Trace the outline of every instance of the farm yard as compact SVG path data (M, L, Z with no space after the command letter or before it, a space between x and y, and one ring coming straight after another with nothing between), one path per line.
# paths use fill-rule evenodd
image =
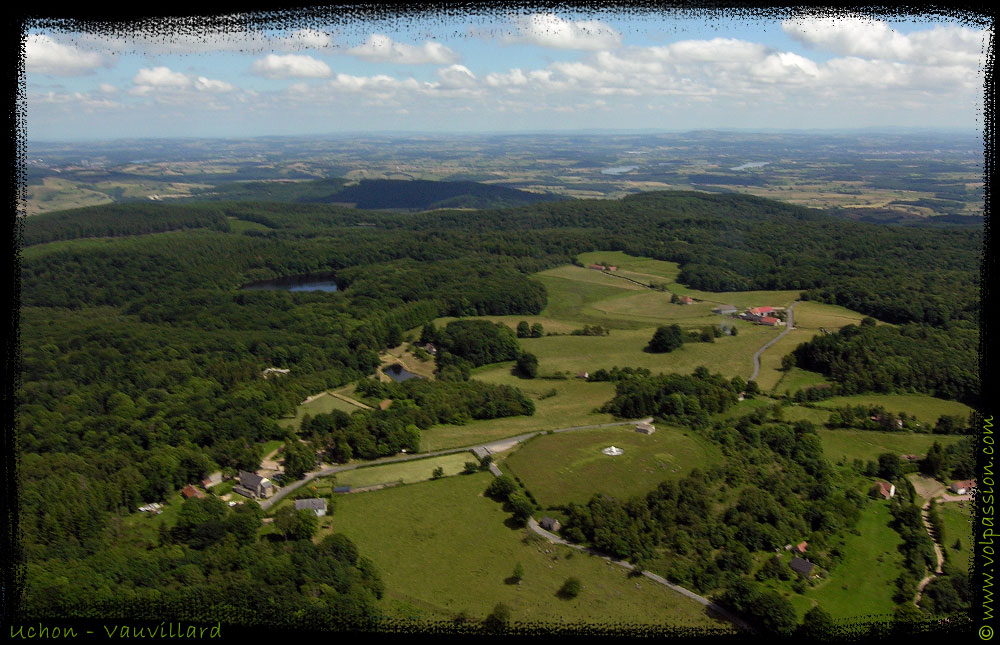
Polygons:
M499 601L510 607L512 620L533 623L626 623L728 628L728 624L708 618L702 605L642 578L638 583L623 570L599 558L549 543L525 529L511 529L505 524L509 517L500 504L482 495L492 477L486 472L339 498L332 530L349 536L374 561L387 587L382 610L392 619L448 620L465 611L471 619L483 619ZM572 600L559 599L556 594L569 575L582 581L582 592ZM525 569L521 585L509 580L517 563Z
M644 494L666 479L681 479L694 468L705 468L722 460L718 447L687 429L656 424L656 430L651 436L639 433L631 426L587 430L539 436L526 442L505 458L504 465L513 475L517 475L543 506L585 503L597 492L622 499ZM611 458L600 451L611 445L622 448L625 454Z

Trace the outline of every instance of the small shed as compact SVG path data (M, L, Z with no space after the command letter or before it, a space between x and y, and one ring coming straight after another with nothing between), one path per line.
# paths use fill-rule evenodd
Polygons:
M322 498L311 498L309 499L305 499L295 500L294 505L295 510L309 510L314 512L319 518L325 515L327 511L327 500Z
M894 496L896 489L894 485L884 481L878 480L875 483L872 489L872 493L879 495L885 499L890 499Z
M585 371L584 371L577 373L577 378L583 379L585 380L589 378L589 373Z
M560 529L561 525L559 521L555 519L548 517L543 517L539 524L543 529L550 531L557 531Z
M333 492L343 494L350 493L351 489L350 484L345 486L337 486L333 488Z
M962 495L971 492L971 490L975 488L976 484L975 480L964 480L953 482L950 487L950 490L956 494Z
M804 542L799 543L795 548L798 553L803 554L806 552L808 546L806 541L802 541Z
M655 426L647 422L641 422L636 424L635 428L636 432L649 435L655 432Z
M722 315L729 315L737 313L738 309L734 306L730 305L722 305L713 309L714 313Z

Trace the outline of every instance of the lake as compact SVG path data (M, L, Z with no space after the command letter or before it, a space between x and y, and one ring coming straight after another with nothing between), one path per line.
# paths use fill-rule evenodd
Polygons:
M422 377L407 370L400 364L396 364L384 369L384 373L397 382L402 382L414 378L422 378Z
M328 273L324 274L315 274L296 276L260 281L246 285L241 289L252 290L284 290L294 292L321 291L328 292L334 292L338 290L333 274Z
M631 166L621 166L602 169L600 172L606 175L616 175L623 174L630 171L638 168L638 166L633 165Z
M769 164L771 162L748 162L739 166L730 168L730 170L736 171L741 170L752 168L759 168Z

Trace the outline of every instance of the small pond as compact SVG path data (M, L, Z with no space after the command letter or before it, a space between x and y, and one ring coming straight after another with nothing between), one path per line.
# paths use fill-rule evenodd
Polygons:
M296 276L260 281L246 285L241 289L252 290L282 290L294 292L316 291L333 292L338 290L333 274L327 273L325 274L315 274Z
M397 382L402 382L414 378L422 378L422 377L407 370L400 364L395 364L384 369L384 373Z

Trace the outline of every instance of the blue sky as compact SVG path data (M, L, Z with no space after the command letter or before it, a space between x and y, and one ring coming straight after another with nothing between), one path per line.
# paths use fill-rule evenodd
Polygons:
M568 129L827 128L896 126L982 129L983 66L991 33L974 24L922 18L792 17L782 21L750 17L547 13L524 10L513 14L429 16L407 21L355 21L347 24L293 23L282 31L241 29L215 34L181 21L172 37L164 24L155 31L116 35L30 30L25 40L27 131L29 140L198 136L232 137L374 131L528 131Z

